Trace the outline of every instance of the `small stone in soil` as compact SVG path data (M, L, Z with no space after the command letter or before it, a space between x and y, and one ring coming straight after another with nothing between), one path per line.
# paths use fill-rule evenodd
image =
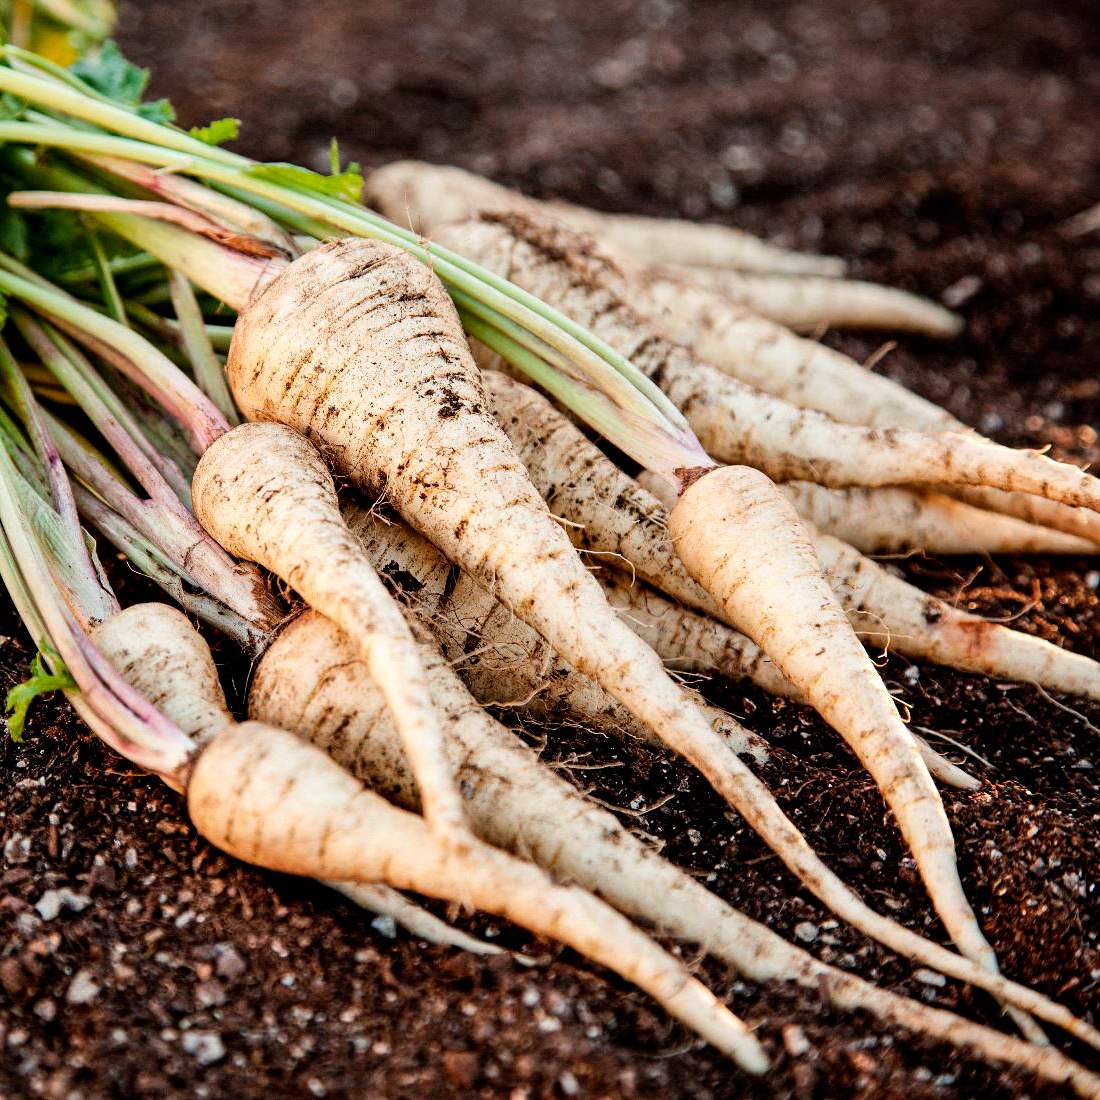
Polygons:
M66 887L56 890L46 890L35 904L35 908L43 919L49 921L55 919L63 908L79 913L85 909L91 903L91 899L85 895L77 894Z
M68 988L66 995L66 1001L73 1005L82 1005L90 1003L98 996L100 989L90 970L81 969L74 976Z
M221 1060L226 1053L223 1041L218 1033L209 1031L189 1031L183 1034L181 1045L185 1052L193 1056L199 1065L205 1066L213 1064Z
M231 944L220 944L215 947L216 960L216 972L220 977L232 980L241 976L246 968L246 963L235 947Z
M812 942L817 938L819 931L818 926L808 921L802 921L797 924L794 929L794 934L797 939L803 942L808 943Z

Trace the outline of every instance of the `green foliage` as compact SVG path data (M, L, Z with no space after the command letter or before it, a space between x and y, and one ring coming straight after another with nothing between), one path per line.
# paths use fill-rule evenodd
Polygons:
M353 202L360 202L363 180L357 166L352 165L346 170L326 176L296 165L283 163L252 164L247 170L248 175L303 193L344 199Z
M23 115L27 108L26 101L10 93L5 92L0 97L0 120L5 121L17 120Z
M239 136L240 126L240 119L228 117L215 120L203 127L192 127L189 132L190 136L210 145L220 145L228 141L234 140Z
M49 647L44 647L31 661L27 679L9 690L5 702L8 732L13 741L22 742L28 708L37 697L58 690L75 690L77 686L71 675L62 663L59 656ZM50 671L44 660L48 659L60 670L55 673Z
M140 116L150 121L163 124L173 122L176 113L167 100L142 101L149 79L149 70L137 66L127 60L113 40L107 40L102 46L85 54L70 67L70 72L90 88L104 97L132 109Z
M29 236L26 219L19 211L5 205L0 208L0 248L6 253L25 263L30 256Z

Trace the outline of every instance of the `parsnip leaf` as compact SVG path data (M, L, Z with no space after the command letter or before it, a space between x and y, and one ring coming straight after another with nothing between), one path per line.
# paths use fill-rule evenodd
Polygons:
M31 662L28 679L8 690L5 702L8 733L14 742L22 742L28 708L37 697L58 690L73 690L78 686L53 650L45 650L61 670L56 673L50 672L45 663L43 652L37 653Z
M175 117L175 111L167 100L161 99L146 102L142 101L149 79L149 70L137 66L127 60L113 40L107 40L102 46L85 54L70 67L70 72L95 91L116 102L133 109L142 117L157 123L171 123Z
M192 127L189 132L191 136L209 145L220 145L228 141L234 140L239 136L240 120L235 118L227 117L214 120L206 126L200 127Z
M248 175L301 192L339 198L354 202L360 202L363 179L356 166L352 165L348 169L336 174L326 176L296 165L284 163L254 164L247 169Z

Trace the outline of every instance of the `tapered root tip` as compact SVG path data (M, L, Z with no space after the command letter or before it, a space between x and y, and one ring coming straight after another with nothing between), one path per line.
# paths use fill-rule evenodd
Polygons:
M723 1009L724 1017L723 1022L728 1024L725 1037L709 1035L705 1036L711 1044L735 1061L742 1070L755 1076L763 1076L771 1067L771 1062L763 1047L753 1034L734 1016Z

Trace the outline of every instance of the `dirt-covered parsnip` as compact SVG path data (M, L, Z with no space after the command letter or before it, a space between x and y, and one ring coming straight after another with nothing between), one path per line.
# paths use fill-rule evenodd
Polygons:
M662 505L617 467L541 394L498 371L483 373L497 417L526 466L533 481L553 511L567 520L567 530L578 548L597 555L610 566L622 568L706 616L730 622L723 604L699 585L676 556L667 529L668 514ZM627 610L627 620L666 660L705 663L705 657L689 653L691 645L699 645L716 654L721 653L725 664L716 670L731 678L750 678L761 683L760 671L773 672L743 645L741 633L672 605L644 614L645 599L636 615ZM952 786L974 787L976 781L917 738L919 749L936 778ZM790 695L790 683L784 683L778 694Z
M454 306L442 285L427 267L393 246L365 239L330 243L302 257L260 291L238 318L227 367L236 404L249 419L281 422L305 434L321 448L337 473L370 494L384 492L394 509L545 638L558 653L599 684L671 747L693 763L722 794L732 799L734 755L689 696L667 673L657 655L620 620L538 493L493 415Z
M694 357L687 349L665 338L622 296L622 274L589 238L551 222L523 215L489 216L440 230L437 239L562 310L613 346L659 386L682 411L710 455L718 461L755 466L777 481L804 480L833 486L918 484L987 486L1048 497L1059 502L1100 511L1100 482L1072 466L1055 462L1036 452L1010 450L967 433L926 434L907 430L858 427L789 404L737 381Z
M343 509L347 522L376 568L433 633L476 697L485 705L502 710L517 710L550 724L579 724L615 737L631 737L652 743L662 743L654 732L592 679L581 673L471 575L451 563L436 547L403 523L389 520L357 502L347 501ZM701 708L715 733L734 751L763 761L768 755L766 743L718 708L708 706L690 691L687 695ZM736 673L732 671L733 646L729 651L728 676L753 680L766 689L790 690L789 684L746 638L745 662ZM624 621L645 638L655 640L660 631L647 631L629 614ZM613 587L606 591L614 604Z
M960 425L938 406L822 343L796 335L782 325L712 291L686 283L674 291L670 283L648 277L645 270L626 270L631 301L662 333L691 348L698 357L732 377L794 405L829 413L842 421L883 427L900 426L929 431L959 430Z
M651 267L640 275L654 301L671 303L681 290L700 287L777 323L801 331L811 331L822 326L845 328L911 331L943 340L958 335L964 325L960 317L934 302L891 287L856 280L780 274L730 271L672 265ZM694 304L701 300L688 298Z
M941 491L890 487L833 489L803 481L792 481L779 484L803 519L822 533L842 540L865 554L922 552L941 554L1096 554L1098 544L1089 539L1019 519L1009 513L987 511ZM670 509L678 498L678 486L644 469L637 476L638 483ZM1019 498L1043 504L1052 503L1039 498L997 493L1004 500ZM1100 520L1100 515L1091 512L1084 515ZM480 355L488 361L488 353L481 351ZM1066 513L1082 510L1065 508Z
M694 580L676 554L668 534L668 507L676 506L674 494L667 505L624 473L539 392L495 370L483 374L498 418L551 509L567 521L567 530L577 547L596 556L601 563L647 582L676 600L676 605L658 607L651 598L636 597L641 606L629 622L665 659L711 669L732 678L749 678L777 694L789 694L789 683L778 690L763 679L776 669L757 660L739 631L731 630L724 606ZM1094 696L1100 686L1100 664L1041 640L965 613L917 589L844 543L807 526L807 532L835 596L866 643L888 647L909 657L934 661L967 671L1037 683L1050 689ZM936 777L950 782L942 757L922 745L922 754ZM988 515L990 529L1017 520ZM1030 528L1054 539L1071 539L1059 533ZM968 508L947 497L945 508ZM647 486L658 481L642 472ZM887 494L894 490L865 490Z
M209 647L178 609L160 603L130 605L98 625L91 633L92 641L123 678L196 743L205 743L236 722L227 705ZM500 948L468 936L407 899L393 888L379 883L329 882L331 886L368 911L391 918L414 935L436 944L452 946L482 954L499 954Z
M798 274L839 275L845 267L842 260L796 252L767 243L747 233L716 224L701 224L679 220L604 213L561 202L535 200L462 169L414 161L396 161L373 170L366 178L363 198L392 221L429 235L443 225L463 220L485 210L499 211L526 210L551 216L593 235L645 263L678 263L753 271Z
M436 550L395 524L386 525L364 510L358 510L361 523L351 520L352 527L363 532L364 544L384 573L405 588L412 613L433 633L448 663L458 671L475 697L483 704L511 702L512 708L544 720L586 722L585 708L596 715L589 725L621 738L628 730L611 720L611 711L601 711L579 675L532 632L462 576L453 572ZM813 852L758 778L739 759L733 766L737 779L732 804L789 868L830 909L867 934L914 958L924 958L921 943L902 933L901 929L866 906ZM760 757L754 736L728 716L714 727L725 735L729 744L747 758Z
M625 290L633 306L648 317L661 333L690 348L699 359L746 384L797 406L824 412L845 423L884 428L900 427L917 431L976 433L943 409L819 342L799 337L780 324L756 314L746 306L700 286L647 277L646 272L628 268ZM1100 543L1100 517L1038 497L979 488L958 488L952 492L979 509L1014 517L1032 526L1045 527ZM955 538L963 542L970 536L969 513L935 510L929 520L950 539L953 524L960 526ZM1008 553L1016 537L1028 545L1024 528L1002 529ZM1029 538L1040 546L1042 534L1033 531ZM867 508L869 520L877 522L873 509ZM889 513L897 502L883 505ZM910 521L922 519L923 510ZM871 491L868 506L876 498Z
M183 772L190 816L203 836L230 854L269 869L319 878L364 901L379 884L471 905L502 915L533 931L562 941L646 991L673 1015L754 1074L767 1070L767 1056L749 1031L671 956L609 906L579 888L557 886L538 868L478 843L460 852L433 833L420 815L400 810L366 788L325 753L277 727L253 721L226 724L224 702L209 649L181 614L163 605L142 605L119 614L97 631L96 646L143 695L154 696L193 728L197 749Z
M481 837L502 848L529 856L557 877L586 886L620 909L685 941L697 944L753 981L789 980L814 989L841 1009L863 1009L888 1022L948 1041L993 1059L1026 1057L1032 1067L1049 1053L949 1014L886 992L814 959L720 900L693 878L658 856L653 849L545 765L513 735L491 719L470 696L447 663L437 655L424 657L436 704L448 718L449 746L460 774L471 821ZM368 784L400 804L416 809L416 787L392 722L348 639L329 620L308 612L291 624L258 665L249 698L250 713L258 719L287 727L322 748ZM1040 994L986 972L952 952L907 933L927 950L929 963L978 986L1098 1047L1100 1034Z
M768 1067L767 1055L748 1029L675 959L613 909L580 888L555 885L539 868L481 844L463 856L435 835L420 815L398 809L366 788L322 751L293 735L256 722L245 722L222 733L205 747L194 764L188 791L188 809L197 829L212 843L241 859L286 873L362 882L383 881L394 887L475 906L569 945L647 992L671 1014L751 1073L763 1073Z
M677 553L697 581L723 603L727 617L756 641L823 716L842 734L873 778L893 811L938 913L962 953L990 969L996 969L995 954L982 933L963 888L957 866L954 841L938 792L893 700L820 573L818 558L792 507L766 476L747 467L727 467L706 473L687 489L669 517L669 529Z
M293 429L274 423L244 424L222 435L204 454L193 475L192 491L195 513L201 523L229 552L270 569L311 605L335 620L358 641L361 653L392 708L420 782L426 817L440 836L464 844L466 835L460 799L446 761L440 724L432 706L417 651L402 615L344 523L330 472L312 444Z

